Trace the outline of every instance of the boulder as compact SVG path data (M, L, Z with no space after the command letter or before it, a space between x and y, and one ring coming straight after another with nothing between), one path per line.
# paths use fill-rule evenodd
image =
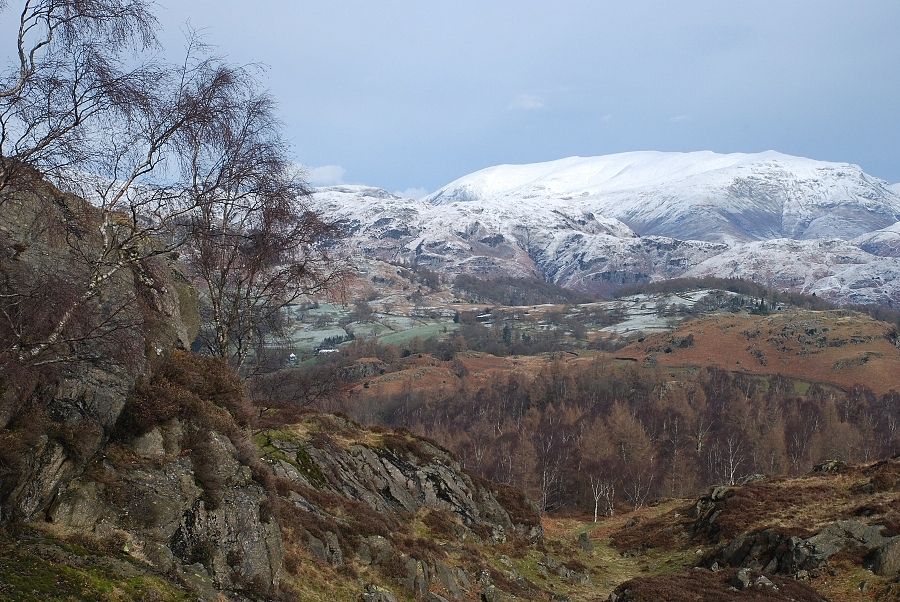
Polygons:
M842 520L828 525L817 534L807 539L804 544L812 548L812 556L817 560L821 559L823 561L847 547L857 545L869 550L879 547L888 540L880 534L884 527L869 525L857 520Z
M714 501L722 500L730 496L734 491L736 487L724 485L719 486L713 487L709 494L709 498Z
M505 602L510 599L508 595L493 585L488 585L483 590L480 597L482 602Z
M69 458L63 446L42 435L37 445L30 451L23 475L17 487L10 495L8 509L0 514L0 518L26 521L32 519L40 510L44 509L62 485L71 477L75 469L73 461Z
M812 471L813 473L836 474L840 473L846 470L847 466L846 462L836 459L832 459L821 463L814 466Z
M166 449L163 435L161 429L155 428L148 432L134 439L130 444L131 448L137 456L148 459L158 459L166 456Z
M761 575L753 581L753 588L757 590L766 591L777 591L778 587L769 579L765 575Z
M103 509L101 485L93 482L87 482L82 486L73 488L71 492L62 493L60 501L51 509L50 515L52 522L62 524L74 530L92 531L101 519Z
M707 563L716 562L730 566L751 568L767 572L788 575L806 574L823 566L831 557L845 549L857 547L869 553L885 545L889 540L880 534L883 527L868 525L856 520L842 520L828 525L818 533L808 538L803 538L784 533L776 529L769 529L737 536L716 551Z
M551 571L555 571L560 568L561 564L559 560L549 554L545 554L539 564L544 566Z
M744 590L750 587L753 579L749 568L741 568L735 575L731 582L732 586L739 590Z
M900 573L900 536L895 536L878 548L874 555L872 570L878 575L890 578L897 577Z
M585 552L592 552L594 548L594 545L589 536L588 532L584 532L579 535L578 540L578 544L580 549Z
M357 554L360 560L364 564L372 564L378 566L384 565L392 559L394 555L394 550L390 541L384 537L377 535L365 537L360 543L357 550Z
M465 596L465 591L471 587L471 583L467 574L461 569L450 566L442 562L438 561L434 565L434 573L436 580L453 600L462 600Z
M767 475L759 473L748 475L740 479L739 484L743 486L752 483L767 480Z
M362 602L398 602L396 596L389 590L372 584L365 586L365 590L361 597Z
M424 562L411 557L406 557L404 561L406 574L406 583L407 589L415 593L416 597L422 597L428 590L431 577L430 567Z

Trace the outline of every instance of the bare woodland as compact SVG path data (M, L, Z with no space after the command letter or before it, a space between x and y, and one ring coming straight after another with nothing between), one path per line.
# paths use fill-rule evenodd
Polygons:
M464 467L489 479L521 488L545 511L577 512L595 516L609 515L619 510L638 508L660 498L693 496L716 484L738 484L757 475L804 474L821 461L836 459L859 463L892 456L900 451L900 393L890 392L880 396L860 384L848 391L825 385L808 385L785 377L736 374L715 368L704 368L674 376L654 366L618 365L610 356L601 356L587 363L552 362L531 377L518 374L492 375L488 382L459 368L460 385L454 390L440 394L406 385L400 393L383 395L365 388L350 398L341 397L338 385L329 404L364 422L404 428L433 439L455 453ZM366 347L358 353L382 357L390 365L402 365L391 352Z

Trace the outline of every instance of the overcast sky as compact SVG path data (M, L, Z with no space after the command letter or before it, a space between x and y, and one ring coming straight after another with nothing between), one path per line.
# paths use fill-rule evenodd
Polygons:
M269 66L266 83L276 96L299 162L312 167L314 183L365 183L393 190L432 190L468 172L499 163L516 163L635 150L779 151L822 159L857 163L876 176L900 183L900 0L678 0L446 0L158 0L166 45L179 45L184 21L204 30L206 40L235 62L260 62Z

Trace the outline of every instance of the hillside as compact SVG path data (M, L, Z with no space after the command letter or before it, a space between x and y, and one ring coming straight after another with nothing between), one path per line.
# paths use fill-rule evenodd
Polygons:
M898 223L876 231L861 236L854 240L855 244L864 250L875 255L896 257L900 255L900 221Z
M719 315L688 322L668 334L653 335L622 349L617 355L664 366L717 366L727 370L757 374L780 374L814 382L831 383L847 389L859 384L865 384L880 394L900 387L900 344L896 330L890 325L853 312L837 311L807 311L791 309L768 316L738 315Z
M185 351L196 334L197 296L168 256L137 263L122 272L101 300L90 300L82 311L129 318L126 326L109 335L77 338L79 355L48 364L21 365L3 355L0 392L0 600L357 600L411 599L431 589L470 599L486 591L544 594L538 586L508 582L498 573L480 574L486 558L499 556L500 545L539 546L543 540L536 512L518 491L472 478L445 449L406 433L364 429L342 417L294 412L272 414L254 405L238 375L222 361ZM52 225L89 225L93 209L80 200L46 187L56 202L44 206L25 194L4 205L0 225L4 248L19 252L0 256L0 270L26 284L51 268L77 282L85 275L75 251ZM86 228L81 231L81 251L96 243ZM21 227L38 221L47 228Z
M642 506L649 500L695 494L719 482L734 483L753 474L798 475L831 458L860 462L896 454L900 352L894 342L894 326L854 312L784 309L768 315L722 312L683 322L672 330L637 337L631 345L611 352L582 349L518 355L504 353L504 335L515 344L518 331L506 324L462 326L443 341L412 343L399 354L395 348L357 341L326 360L331 370L342 376L320 403L367 424L405 428L434 439L457 455L468 470L491 480L515 484L550 514ZM296 382L317 378L318 371L298 368ZM605 496L595 497L597 483L606 483ZM469 344L496 350L492 354L468 348Z
M698 568L686 572L638 578L618 586L613 600L629 602L657 600L662 596L671 601L773 599L862 601L867 600L894 600L900 595L898 505L900 462L896 459L854 467L837 462L823 463L811 473L798 478L760 479L736 487L716 487L700 499L646 520L634 521L631 526L612 534L611 542L620 550L649 558L682 550L696 550Z

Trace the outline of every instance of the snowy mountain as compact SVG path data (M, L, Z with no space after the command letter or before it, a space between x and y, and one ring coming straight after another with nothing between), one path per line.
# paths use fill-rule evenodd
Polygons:
M346 242L351 252L376 260L414 262L449 275L468 273L488 278L504 275L541 277L573 288L600 291L616 285L685 276L714 275L750 278L782 289L809 292L844 302L900 303L900 197L884 182L849 164L827 163L769 152L757 154L671 153L641 152L590 158L569 158L542 164L490 167L455 181L422 200L405 199L374 187L342 186L316 189L314 206L329 218L343 220L351 234Z
M780 238L809 239L832 237L851 238L892 224L900 219L900 196L884 182L866 174L856 165L808 160L770 151L756 154L636 152L588 158L575 157L529 165L505 165L484 169L454 181L425 199L434 204L472 202L485 206L507 205L511 203L575 207L621 220L640 235L659 235L687 239L731 242Z

